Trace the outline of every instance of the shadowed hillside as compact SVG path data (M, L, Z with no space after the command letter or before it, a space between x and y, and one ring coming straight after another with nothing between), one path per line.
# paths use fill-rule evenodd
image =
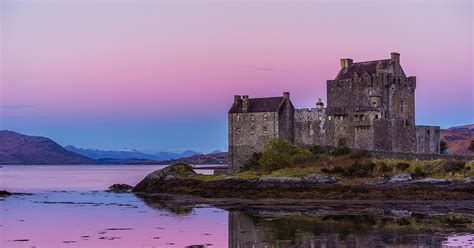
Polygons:
M48 138L23 135L15 132L2 130L4 131L0 131L0 164L46 164L95 164L95 161L81 155L68 151L55 142Z
M468 125L451 127L447 129L441 129L441 139L446 141L448 148L450 154L467 155L471 153L467 150L472 139L474 141L474 124L470 124Z

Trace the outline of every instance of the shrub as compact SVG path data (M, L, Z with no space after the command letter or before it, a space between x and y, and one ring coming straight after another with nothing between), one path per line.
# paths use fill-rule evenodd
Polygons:
M250 158L246 163L245 162L242 169L245 171L248 170L254 170L259 168L259 160L262 156L262 153L253 153L252 156L251 160Z
M326 153L326 149L323 148L323 147L315 145L316 146L312 146L310 150L311 150L312 153L316 155L321 154L322 154Z
M376 166L373 162L369 161L356 161L348 168L347 168L343 174L345 176L365 177L370 175L373 173Z
M392 171L392 167L389 166L382 162L382 164L381 162L378 166L378 172L379 172L384 174L389 173Z
M195 173L192 166L188 164L184 163L176 163L169 166L169 170L170 172L175 173L182 177L185 177L191 174L193 174Z
M305 156L308 157L312 154L309 150L298 146L291 143L285 139L274 139L269 141L264 150L261 157L258 161L260 168L264 171L272 171L283 168L293 166L295 162L295 158L301 159Z
M464 171L466 168L466 162L462 161L451 160L447 160L443 165L444 170L449 173L449 171L453 175L458 172Z
M370 157L370 153L368 151L364 150L355 149L350 152L348 156L349 156L350 159L359 159L366 158Z
M403 171L407 170L410 166L410 164L409 163L399 162L401 163L397 163L395 166L397 170Z
M350 153L350 149L347 147L343 146L339 146L337 147L331 148L329 152L329 155L336 156L341 156L346 155Z
M420 167L415 167L415 168L412 174L413 177L418 178L426 177L427 175L427 173L423 171L424 170Z

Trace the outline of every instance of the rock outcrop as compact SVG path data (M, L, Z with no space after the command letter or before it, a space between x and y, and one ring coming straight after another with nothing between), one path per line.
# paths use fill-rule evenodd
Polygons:
M413 180L410 174L406 173L402 173L392 176L388 181L388 183L402 183L411 182Z
M149 191L158 186L164 181L168 180L185 178L192 175L196 174L191 165L182 163L177 163L156 171L150 173L139 183L134 187L132 191L137 192L144 192Z
M315 173L313 174L308 175L304 177L303 176L303 181L306 182L310 183L323 184L333 184L337 183L337 180L331 177L322 175Z
M112 184L108 189L109 192L120 193L127 193L131 191L133 187L129 185L125 184Z

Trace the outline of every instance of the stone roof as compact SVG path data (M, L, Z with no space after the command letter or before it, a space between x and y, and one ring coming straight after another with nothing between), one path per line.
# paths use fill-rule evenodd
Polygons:
M247 112L274 112L278 111L283 101L284 101L284 97L280 96L282 97L277 97L255 98L250 98L248 99L249 103L248 110ZM242 100L237 103L234 103L231 108L230 107L229 113L242 113Z
M354 74L355 73L357 73L359 77L360 76L365 72L366 72L370 75L376 73L377 67L377 65L382 65L382 68L386 69L391 66L392 66L392 60L390 59L383 59L381 60L367 61L361 62L357 62L353 63L347 68L343 68L339 73L336 78L336 80L347 79L352 79ZM402 68L401 71L401 75L405 75Z

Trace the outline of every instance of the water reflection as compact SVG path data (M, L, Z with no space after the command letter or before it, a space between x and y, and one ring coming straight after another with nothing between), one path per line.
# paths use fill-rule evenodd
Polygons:
M254 248L277 247L412 247L474 247L474 216L450 212L449 209L437 209L440 211L426 213L414 211L376 209L374 214L362 214L346 213L343 208L336 211L320 211L318 207L286 210L273 206L268 208L262 207L222 205L221 207L228 211L228 241L229 247L236 248L250 247ZM175 199L169 198L142 196L141 199L150 207L160 211L167 211L173 214L190 214L195 205L184 202L176 202Z
M445 242L452 233L473 232L472 218L456 216L448 216L426 217L420 216L404 217L365 215L361 216L347 215L314 216L302 213L273 213L254 211L229 211L229 247L437 247L450 244ZM474 236L470 235L463 245L474 245L473 240Z

